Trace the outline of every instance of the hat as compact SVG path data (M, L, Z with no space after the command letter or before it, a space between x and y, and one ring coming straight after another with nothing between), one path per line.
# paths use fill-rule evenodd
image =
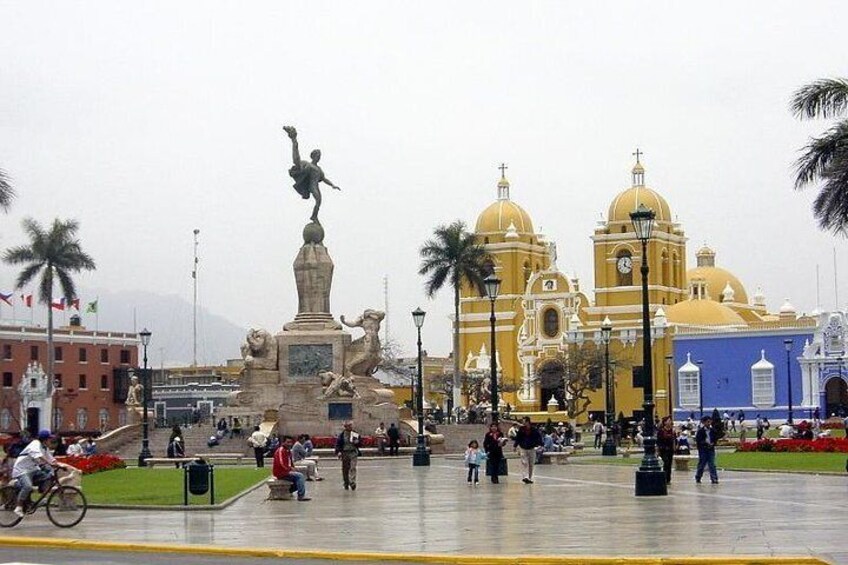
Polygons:
M38 439L40 440L49 439L52 435L50 431L45 429L43 429L39 431L38 435Z

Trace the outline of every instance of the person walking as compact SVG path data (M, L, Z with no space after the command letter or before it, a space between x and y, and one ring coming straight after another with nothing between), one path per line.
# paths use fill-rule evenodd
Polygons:
M343 426L343 430L337 438L334 452L337 457L341 459L343 484L345 490L351 489L355 491L357 486L357 462L359 454L360 439L360 435L353 430L353 421L346 421Z
M486 457L485 452L480 449L477 440L472 440L468 445L468 447L465 453L465 463L468 468L467 479L467 484L472 485L472 477L473 479L473 485L476 486L479 484L479 468Z
M264 456L266 447L268 440L267 436L260 431L260 427L258 425L254 427L254 431L248 439L248 443L253 449L257 468L264 468Z
M531 422L529 417L523 417L523 424L517 432L514 442L514 450L519 451L520 455L523 476L522 481L526 484L533 484L533 473L536 461L536 450L543 445L543 440L538 429L532 426Z
M388 438L389 446L389 456L397 456L399 451L400 431L394 423L391 423L389 429L385 432Z
M501 467L501 462L504 458L503 451L503 446L507 441L500 429L499 425L493 422L489 426L489 430L484 439L483 447L487 457L486 461L487 469L487 473L490 477L493 484L499 484L499 471Z
M676 434L673 426L673 422L671 416L667 416L663 418L657 433L657 446L661 460L663 461L663 465L666 478L666 484L670 484L672 476L672 467L676 446Z
M374 438L377 443L378 451L379 455L384 456L386 451L386 447L388 439L387 431L383 422L380 422L374 433Z
M712 485L719 483L715 462L715 445L716 439L711 417L704 416L696 434L695 440L699 455L698 465L695 477L696 483L700 483L706 466L708 468Z
M594 423L592 428L594 435L594 448L598 449L602 447L603 443L602 439L604 431L604 426L599 420Z
M166 449L166 454L168 458L185 458L185 450L180 436L176 436L168 445ZM180 463L175 461L175 467L178 468L180 467Z

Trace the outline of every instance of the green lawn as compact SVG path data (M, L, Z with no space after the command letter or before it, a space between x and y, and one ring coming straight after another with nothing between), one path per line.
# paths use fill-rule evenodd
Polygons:
M83 476L83 489L89 503L96 504L160 505L183 505L183 470L172 468L126 468L87 475ZM257 469L248 467L216 466L214 474L215 490L215 503L220 503L270 476L270 469ZM209 504L209 493L202 496L189 496L189 504Z
M716 458L718 468L733 470L761 470L784 471L829 472L844 473L847 455L843 453L806 453L724 452L719 451ZM641 455L635 454L628 458L595 458L573 457L569 462L582 464L638 465L641 460Z

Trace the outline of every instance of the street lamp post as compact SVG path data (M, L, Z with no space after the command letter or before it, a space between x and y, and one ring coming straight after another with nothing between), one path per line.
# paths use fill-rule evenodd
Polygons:
M668 409L668 416L672 418L673 422L673 407L672 384L672 374L671 370L673 362L673 355L666 355L665 359L667 367L667 389L666 389Z
M151 332L144 328L139 334L143 348L143 425L142 448L138 458L138 467L146 467L146 460L152 457L149 447L149 432L148 409L148 397L150 394L150 384L149 373L147 367L148 360L147 353L147 349L150 342Z
M491 378L491 389L492 423L499 423L499 398L498 389L497 366L495 324L496 320L495 315L495 302L498 296L501 282L502 281L493 275L490 275L484 279L484 284L486 292L491 304L490 324L491 338L491 360L490 364Z
M417 407L417 419L418 427L417 446L413 458L413 466L430 466L430 456L426 448L424 432L423 382L421 328L423 325L426 312L418 308L411 313L417 330L417 397L416 401Z
M616 456L617 452L613 433L615 406L613 386L610 378L609 347L613 328L609 317L605 317L601 326L601 338L604 345L605 386L606 390L605 406L606 410L606 439L602 448L602 456Z
M647 243L651 235L656 214L641 202L637 209L629 214L636 234L641 243L642 254L641 258L642 298L643 384L645 423L643 444L644 448L644 455L639 468L636 472L635 489L636 496L658 496L667 495L667 487L664 473L656 454L656 441L654 421L654 413L651 330L650 321L648 286L649 269L647 255Z
M703 405L703 387L704 381L703 372L703 368L704 360L698 360L695 362L698 367L699 388L699 418L703 418L704 414Z
M793 402L792 393L791 370L791 361L790 359L793 340L788 338L784 340L786 352L787 374L787 383L788 405L788 422L791 426L793 423Z

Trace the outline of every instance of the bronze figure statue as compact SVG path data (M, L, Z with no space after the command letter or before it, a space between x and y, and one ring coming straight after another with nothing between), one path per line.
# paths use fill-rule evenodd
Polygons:
M322 200L319 183L323 182L337 190L342 190L325 176L323 171L318 165L321 155L320 150L316 149L310 153L311 162L301 160L299 152L296 129L292 126L283 126L284 130L292 142L292 151L293 165L289 170L289 175L295 180L294 189L305 199L313 198L315 203L311 217L312 222L319 223L318 214Z

